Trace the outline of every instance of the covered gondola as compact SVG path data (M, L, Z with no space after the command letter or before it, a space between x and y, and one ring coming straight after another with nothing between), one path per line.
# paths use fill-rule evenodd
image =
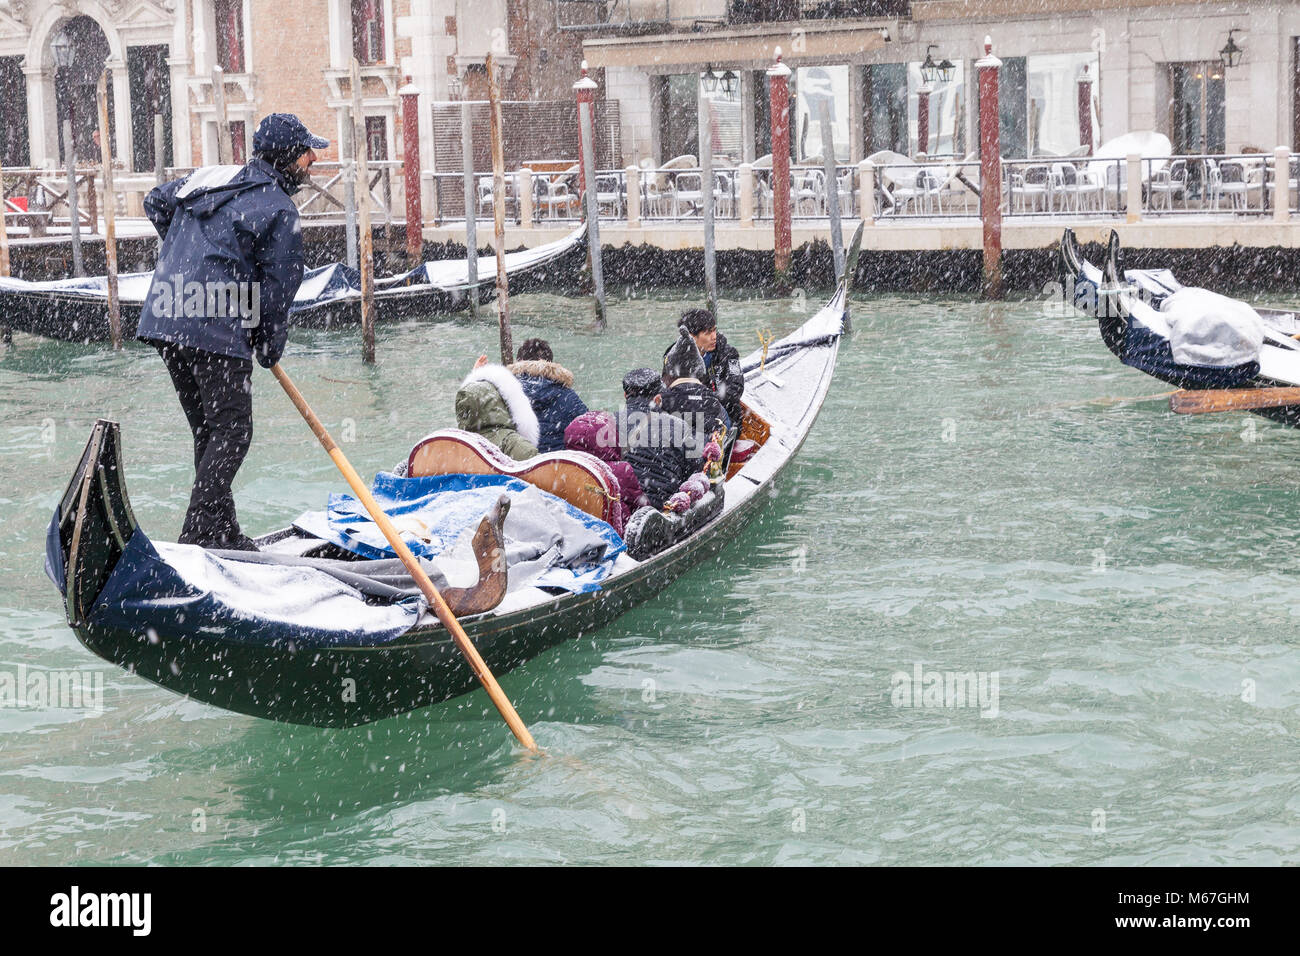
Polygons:
M298 565L346 557L327 539L305 540L301 526L257 539L264 552L250 556L152 543L131 514L116 425L99 423L51 523L47 544L47 572L63 593L68 622L81 642L94 653L172 691L243 714L316 726L356 726L450 699L475 689L477 682L447 632L414 595L365 593L363 585ZM778 484L812 428L829 390L847 317L847 283L842 282L829 302L798 329L744 362L746 411L741 436L750 451L744 462L734 460L702 520L675 539L658 528L659 541L638 561L624 551L594 579L564 590L542 585L517 588L487 611L463 603L462 625L494 673L507 673L553 645L598 629L662 590L691 567L724 548L775 496ZM275 579L311 572L302 587L275 593L276 585L255 587L245 600L237 580ZM482 579L465 592L474 596L493 584L481 560ZM195 563L203 563L204 585L194 583ZM332 604L324 608L311 590L317 587ZM364 574L366 561L354 561L350 567ZM491 515L479 532L490 534Z
M1120 263L1121 249L1117 234L1112 230L1102 268L1084 260L1073 231L1066 229L1059 246L1059 264L1065 300L1076 309L1096 318L1105 346L1123 362L1179 389L1199 390L1273 389L1300 386L1300 343L1293 336L1300 334L1300 318L1295 311L1261 308L1207 290L1182 285L1169 269L1123 269ZM1293 427L1300 426L1300 404L1244 409Z
M49 281L32 281L0 277L0 325L19 331L65 341L97 342L110 340L107 278L97 276ZM475 283L470 283L466 258L427 261L402 274L376 280L374 292L376 317L380 322L450 312L469 306L471 295L486 303L493 297L497 266L495 256L480 256ZM290 325L297 327L324 328L360 324L360 272L338 262L307 271L290 310ZM512 280L571 262L585 250L585 226L559 240L505 255L505 271ZM134 337L142 307L154 277L152 271L120 275L118 288L123 336Z

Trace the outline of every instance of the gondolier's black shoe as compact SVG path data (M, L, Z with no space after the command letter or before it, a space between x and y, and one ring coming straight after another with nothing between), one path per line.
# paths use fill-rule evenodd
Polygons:
M207 550L224 551L247 551L256 552L261 550L252 539L241 533L235 538L210 541L198 541L180 542L195 544Z

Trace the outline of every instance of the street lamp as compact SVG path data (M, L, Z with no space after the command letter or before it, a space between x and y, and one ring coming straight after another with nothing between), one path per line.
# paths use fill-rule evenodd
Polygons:
M739 76L733 71L729 69L721 75L721 87L723 91L729 99L734 99L738 84Z
M1227 42L1220 52L1220 58L1225 68L1231 68L1237 66L1240 62L1243 51L1241 47L1237 46L1233 38L1233 34L1240 31L1236 28L1230 29Z
M927 46L927 55L921 67L922 78L928 84L934 85L941 82L946 83L951 80L955 70L955 65L949 60L945 58L942 63L936 64L930 52L938 46L934 44Z
M66 32L61 32L50 42L51 49L56 65L59 69L68 69L72 67L75 59L73 45Z
M719 77L714 71L712 64L708 64L703 72L701 81L704 92L711 94L717 90L719 81Z

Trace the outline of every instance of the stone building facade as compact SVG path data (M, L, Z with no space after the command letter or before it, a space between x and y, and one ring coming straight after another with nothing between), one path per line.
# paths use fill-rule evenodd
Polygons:
M1013 155L1078 149L1081 124L1088 124L1095 144L1136 129L1168 134L1177 152L1235 152L1245 147L1300 146L1300 3L1295 0L1232 0L1210 3L1163 0L636 0L598 13L595 5L560 0L561 13L583 36L584 56L604 70L610 96L620 99L625 156L662 162L677 154L694 152L696 77L707 68L737 77L732 96L712 95L716 145L742 162L766 154L766 74L778 45L793 70L795 158L820 152L814 135L802 137L813 107L800 90L831 101L840 158L856 161L882 148L913 155L919 150L917 99L925 56L953 63L953 77L929 92L928 152L961 155L974 148L977 117L973 67L989 34L1002 61L1003 143ZM1225 68L1219 59L1230 35L1243 53L1238 64ZM1079 103L1089 103L1091 116L1080 116ZM1082 97L1077 85L1090 84Z

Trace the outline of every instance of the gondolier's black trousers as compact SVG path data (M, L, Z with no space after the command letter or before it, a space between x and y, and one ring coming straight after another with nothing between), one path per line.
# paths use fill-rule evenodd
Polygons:
M232 482L248 451L252 438L251 360L230 357L188 347L154 342L169 372L194 439L195 481L179 542L209 547L241 548L246 540L238 524L232 491Z

